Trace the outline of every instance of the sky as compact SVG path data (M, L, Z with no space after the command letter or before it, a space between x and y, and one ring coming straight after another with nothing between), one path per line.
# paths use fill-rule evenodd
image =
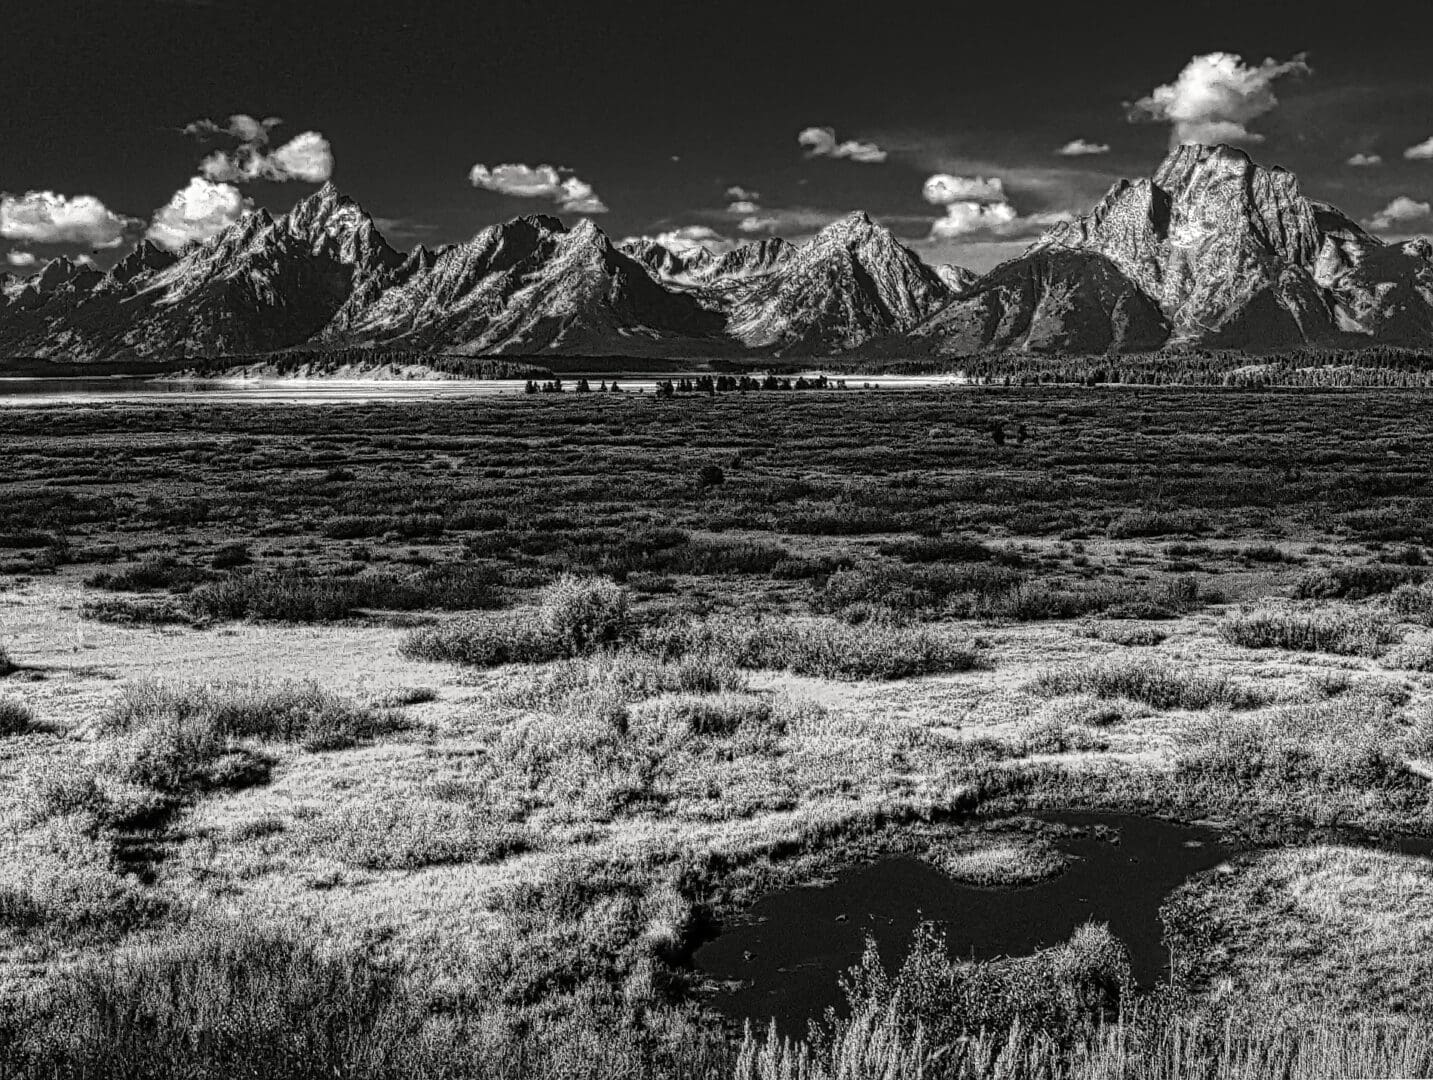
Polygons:
M1054 221L1088 210L1118 178L1151 175L1171 146L1183 141L1235 142L1260 162L1294 169L1307 195L1332 202L1385 238L1433 233L1433 90L1420 5L1395 1L1359 7L1284 0L973 3L649 2L638 0L336 2L332 0L0 0L0 268L25 274L59 253L110 264L145 236L171 249L208 236L256 206L280 213L328 178L367 209L396 248L453 243L517 214L554 213L570 223L589 215L614 239L639 235L718 249L775 234L798 241L852 209L865 209L927 260L985 269L1019 252Z

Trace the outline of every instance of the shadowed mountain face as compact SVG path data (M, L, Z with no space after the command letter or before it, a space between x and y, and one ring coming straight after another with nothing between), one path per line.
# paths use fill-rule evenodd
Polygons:
M1095 252L1053 248L1036 251L1002 265L969 286L957 298L912 331L909 342L921 351L953 357L985 351L1010 351L1103 353L1107 351L1145 351L1157 348L1169 337L1169 324L1153 300L1124 275L1109 257Z
M1433 346L1433 245L1424 240L1385 245L1332 206L1305 198L1291 172L1256 165L1239 149L1185 145L1172 152L1152 178L1118 183L1087 215L1055 227L1023 254L981 277L956 266L930 267L862 212L846 216L798 247L773 238L718 254L692 245L677 251L645 238L614 245L591 220L569 228L553 216L529 216L486 228L465 243L403 255L389 247L367 213L328 184L276 220L264 211L253 212L208 241L171 253L145 241L105 275L86 263L55 259L29 278L0 275L0 355L89 360L258 353L298 347L387 346L475 355L824 355L864 349L958 356L987 351L1093 352L1154 350L1167 342L1254 349L1316 344Z

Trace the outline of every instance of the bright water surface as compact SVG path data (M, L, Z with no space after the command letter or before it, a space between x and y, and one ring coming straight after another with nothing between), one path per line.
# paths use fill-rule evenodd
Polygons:
M445 400L525 392L523 380L476 380L242 379L161 380L126 377L0 378L0 405L98 404L135 402L144 404L209 402L240 403L326 403ZM882 376L844 376L849 391L871 386L884 390L910 390L963 385L961 376ZM687 374L618 376L617 381L624 392L653 393L659 380L697 377L700 373ZM610 373L586 376L594 387L613 379ZM576 373L561 375L568 393L582 375Z

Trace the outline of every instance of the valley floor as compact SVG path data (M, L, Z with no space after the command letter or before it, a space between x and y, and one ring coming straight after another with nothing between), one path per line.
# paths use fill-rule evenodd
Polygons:
M692 947L757 895L887 851L911 852L980 885L1039 875L1039 836L1006 820L1047 808L1113 809L1212 822L1254 849L1180 889L1164 913L1176 984L1125 1009L1257 1022L1266 1067L1290 1031L1344 1029L1364 1061L1420 1061L1433 967L1433 864L1363 845L1375 833L1433 834L1433 584L1426 583L1433 490L1424 392L974 389L652 400L535 398L323 407L224 404L9 410L0 447L0 1029L19 1068L111 1068L229 1014L240 1017L196 1052L220 1072L248 1059L241 1035L282 1003L294 1044L387 1076L393 1053L458 1044L486 1074L706 1074L777 1069L780 1052L754 1038L740 1057L704 1005L713 990L689 964ZM949 1031L873 990L864 1000L902 1035ZM899 1040L890 1076L957 1065ZM835 1048L812 1042L807 1076L836 1070L852 1034L841 1028ZM1115 1003L1096 994L1085 1014L1045 1016L1056 1042ZM307 1022L317 985L346 1003L347 1019ZM138 1008L149 1050L103 1018ZM943 993L1002 972L951 968ZM197 988L181 1002L157 990L179 972ZM880 1073L869 1042L853 1075ZM1045 1015L1038 992L1020 1015Z

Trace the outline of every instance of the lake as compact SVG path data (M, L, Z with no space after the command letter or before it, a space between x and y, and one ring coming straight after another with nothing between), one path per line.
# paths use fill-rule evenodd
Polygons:
M416 380L253 378L194 379L185 380L120 377L0 378L0 406L144 402L150 404L169 402L179 404L221 399L225 403L325 403L444 400L504 394L524 394L523 380ZM913 390L965 385L961 376L844 376L848 389ZM658 381L697 377L705 373L619 376L617 381L624 392L654 393ZM583 373L564 374L560 377L569 392ZM614 377L609 373L586 375L594 387Z

